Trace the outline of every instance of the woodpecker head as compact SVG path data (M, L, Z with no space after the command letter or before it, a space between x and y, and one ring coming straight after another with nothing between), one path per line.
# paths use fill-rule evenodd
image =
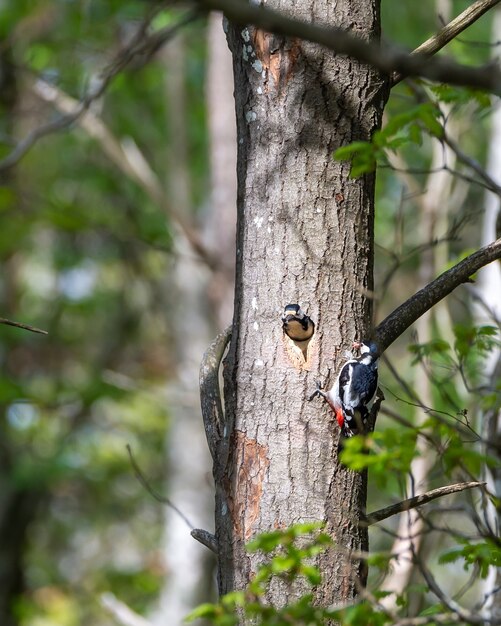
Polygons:
M360 361L369 363L375 361L379 358L379 352L378 347L373 341L367 340L361 340L363 341L353 343L353 349L360 352Z
M283 329L287 336L294 341L305 341L311 338L314 332L314 324L310 318L303 312L298 304L289 304L284 307L284 312L282 316Z

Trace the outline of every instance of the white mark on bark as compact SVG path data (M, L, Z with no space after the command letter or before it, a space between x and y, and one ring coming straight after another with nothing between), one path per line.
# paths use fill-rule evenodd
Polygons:
M221 508L221 513L224 517L227 514L228 508L226 504L227 503L223 503L222 507Z
M258 308L257 302L257 298L255 297L253 297L251 303L252 309L257 310Z
M256 359L254 363L255 366L258 367L264 367L264 361L261 359Z
M270 235L272 231L270 226L267 227L267 231Z
M260 96L263 92L263 91L261 87L259 87L261 86L257 87L257 92Z
M261 61L258 59L257 59L252 63L252 67L257 71L255 72L261 73L263 69L263 67Z
M258 216L253 219L254 223L258 229L261 228L262 225L264 220L264 217L260 217Z
M246 120L249 124L257 119L257 115L254 111L250 110L248 111L245 113Z
M255 331L259 330L259 324L256 320L253 325L254 330L257 330Z
M243 46L242 56L244 61L248 61L248 59L247 48L245 44Z
M249 42L250 40L250 34L248 29L246 28L244 28L241 32L242 39L246 42Z

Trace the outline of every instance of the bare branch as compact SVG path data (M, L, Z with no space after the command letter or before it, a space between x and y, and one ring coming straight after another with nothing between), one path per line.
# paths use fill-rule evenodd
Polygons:
M117 139L101 119L90 110L80 111L81 104L58 88L41 79L37 79L31 86L33 92L44 101L52 104L66 117L73 117L89 136L96 140L105 154L124 174L141 187L154 203L162 209L170 220L178 227L192 249L204 262L210 269L215 270L219 268L220 262L212 252L207 249L202 240L199 233L193 225L169 200L158 177L139 148L130 137L121 142Z
M0 324L2 324L11 326L27 330L39 334L48 335L48 331L43 330L23 323L17 322L4 318L0 318Z
M441 49L471 25L489 10L498 4L501 0L478 0L468 7L459 15L446 25L438 32L412 51L412 54L419 54L431 56ZM403 76L400 74L393 76L392 85L396 84L402 80Z
M404 331L422 315L450 293L457 287L466 282L471 282L470 277L482 267L501 257L501 238L490 244L480 249L452 267L408 299L383 320L374 331L374 339L381 353L385 351Z
M151 622L148 621L138 614L136 613L128 606L116 597L113 593L108 592L100 594L100 601L102 606L113 615L116 620L123 626L152 626Z
M196 528L191 531L191 536L205 546L210 550L217 555L218 553L218 547L217 540L214 534L206 530Z
M407 52L395 47L374 42L368 42L354 36L342 28L309 23L298 20L264 6L248 3L243 0L197 0L198 6L207 10L222 10L231 21L241 24L253 24L261 29L281 35L297 37L319 44L339 54L350 56L376 68L385 74L390 75L396 72L404 76L419 76L434 81L482 89L495 93L501 93L501 70L492 64L476 68L457 63L453 60L439 57L430 59L429 54Z
M486 482L479 482L474 481L470 482L463 482L445 486L431 490L423 494L418 495L400 502L378 510L370 514L366 518L367 525L371 525L384 520L396 514L413 509L428 503L438 498L465 490L484 486Z
M199 384L201 403L201 408L205 432L210 452L213 459L221 458L220 442L225 438L224 414L221 397L221 392L219 382L219 372L222 359L227 346L231 338L231 325L217 336L210 345L204 354L200 365Z
M456 614L463 621L472 624L478 624L483 626L488 623L495 624L501 624L500 618L490 618L486 615L475 613L461 606L453 599L447 596L438 584L434 577L425 565L422 560L417 558L417 554L413 556L430 590L449 611Z
M101 97L115 77L137 57L148 58L157 51L159 47L172 38L182 27L194 20L197 16L196 12L191 11L186 14L176 23L147 36L146 32L156 14L164 7L162 3L148 15L138 28L136 33L126 48L122 49L104 69L96 82L73 110L57 119L36 128L17 144L11 152L0 161L0 171L8 169L17 164L24 155L42 138L48 135L69 128L84 112L89 110L91 104Z
M170 499L160 494L153 489L139 467L133 455L130 445L128 443L126 446L135 475L138 481L153 498L159 502L173 509L187 525L192 530L194 526L182 511L175 505L174 505Z

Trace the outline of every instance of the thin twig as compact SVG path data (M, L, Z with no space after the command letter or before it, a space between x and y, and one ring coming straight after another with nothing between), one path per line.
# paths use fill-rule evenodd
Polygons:
M48 331L43 330L23 323L17 322L4 318L0 318L0 324L3 324L23 329L39 334L48 335Z
M124 174L141 187L154 203L158 205L179 229L192 249L210 269L217 270L220 266L220 261L204 244L199 233L189 219L178 210L169 200L158 177L144 155L136 144L130 138L126 141L119 142L100 117L94 114L90 109L78 117L78 123L90 137L96 140L105 154ZM75 112L80 110L80 103L60 89L41 79L37 79L32 85L32 91L45 102L49 102L63 114L71 116Z
M152 497L159 502L171 508L175 511L191 530L193 530L194 526L183 512L168 498L160 494L150 485L138 465L132 453L131 447L128 443L126 446L133 469L136 477L139 482Z
M365 521L369 526L384 520L396 514L416 508L441 497L469 489L485 486L486 482L479 482L474 481L453 484L434 489L423 494L418 495L400 502L378 510L368 515Z
M17 164L24 155L42 138L50 134L64 130L71 126L84 112L89 110L91 104L102 96L115 77L137 57L144 57L148 58L162 45L174 36L183 27L197 18L198 12L190 11L181 17L175 24L147 36L146 32L153 19L158 12L162 8L161 4L145 18L126 48L120 50L116 56L103 70L95 84L88 91L72 112L36 128L20 141L8 155L0 161L0 171L8 169Z
M152 624L144 618L135 612L127 605L110 592L100 594L100 603L107 611L111 613L116 620L123 626L152 626Z

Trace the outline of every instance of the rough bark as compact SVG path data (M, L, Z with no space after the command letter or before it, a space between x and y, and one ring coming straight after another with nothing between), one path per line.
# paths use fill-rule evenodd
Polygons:
M316 595L321 604L344 601L356 595L357 579L364 579L364 566L351 560L349 553L367 549L367 529L357 523L365 513L366 476L346 469L338 463L339 431L327 406L306 401L318 378L331 380L353 340L370 332L373 253L374 177L349 179L349 165L332 160L333 150L352 141L368 139L380 124L387 86L375 70L303 41L274 36L255 28L229 26L228 37L234 60L238 145L238 202L236 291L232 339L225 372L226 437L229 441L229 454L219 454L215 467L216 487L216 529L220 556L219 583L221 593L246 585L260 557L246 554L244 544L258 533L304 520L324 520L337 546L319 559L325 578ZM373 42L379 38L379 2L375 0L278 0L266 3L296 18L339 26ZM289 302L299 302L318 324L304 364L289 358L279 316ZM288 599L291 590L278 586L273 591L273 600L280 604Z

